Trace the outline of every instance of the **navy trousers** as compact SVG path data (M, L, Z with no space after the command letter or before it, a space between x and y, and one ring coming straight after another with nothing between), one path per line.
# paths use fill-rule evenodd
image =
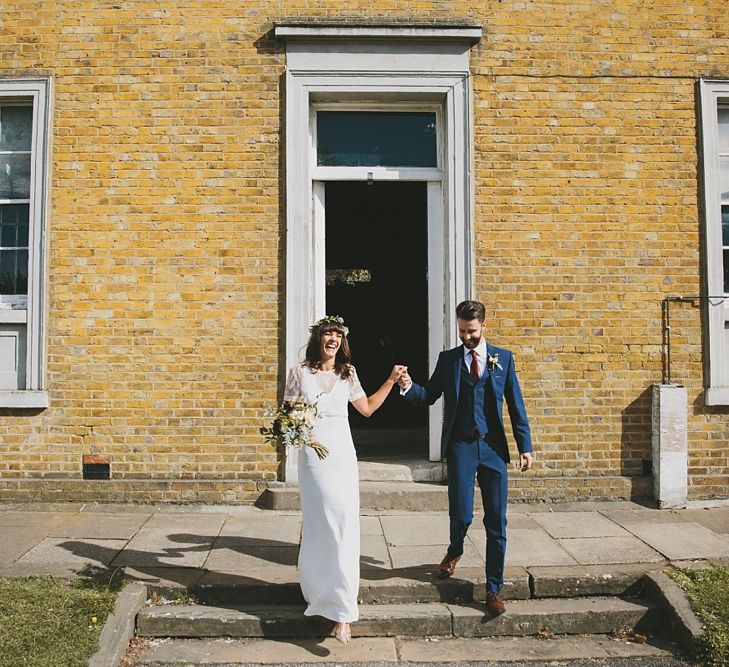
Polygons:
M448 550L448 557L462 556L466 534L473 519L474 493L474 480L478 481L484 509L484 524L486 531L486 564L487 592L500 593L503 586L503 576L506 548L507 465L484 439L473 441L454 440L450 443L447 460L450 527L450 544Z

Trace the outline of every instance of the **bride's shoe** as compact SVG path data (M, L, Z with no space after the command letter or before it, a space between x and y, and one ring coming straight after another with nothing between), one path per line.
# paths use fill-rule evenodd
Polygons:
M341 625L337 625L335 628L334 636L336 640L343 644L348 644L351 639L351 627L347 624L343 624Z

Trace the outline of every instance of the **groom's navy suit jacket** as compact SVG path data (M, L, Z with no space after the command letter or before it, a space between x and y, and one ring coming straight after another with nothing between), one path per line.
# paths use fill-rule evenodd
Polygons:
M532 452L530 429L523 399L514 366L513 356L510 351L487 344L487 354L491 357L498 357L498 363L501 367L494 366L483 371L487 374L483 408L488 428L488 442L507 464L510 459L502 412L504 398L506 399L513 433L519 453ZM457 347L440 353L435 369L431 377L424 386L414 383L403 397L413 404L423 406L432 405L442 394L444 398L444 412L441 441L441 459L447 458L448 448L453 434L460 388L461 368L465 364L463 344Z

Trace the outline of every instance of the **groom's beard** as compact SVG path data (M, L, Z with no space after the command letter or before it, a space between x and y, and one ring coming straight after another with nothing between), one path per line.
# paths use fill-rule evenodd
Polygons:
M470 339L467 341L462 341L465 347L470 350L474 349L479 345L481 341L481 337L477 338L479 339Z

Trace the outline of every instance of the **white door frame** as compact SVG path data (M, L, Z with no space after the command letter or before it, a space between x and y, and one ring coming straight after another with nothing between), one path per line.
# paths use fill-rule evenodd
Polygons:
M456 303L470 296L472 275L472 211L471 188L472 137L468 53L477 29L470 29L455 38L452 31L445 40L372 40L363 42L320 33L328 28L318 28L302 39L299 26L290 34L286 28L276 27L276 34L287 39L286 102L286 368L300 363L310 324L325 314L323 181L338 177L330 168L317 167L311 120L312 105L408 105L419 104L426 108L438 107L442 126L439 170L361 167L361 179L428 181L429 358L431 371L440 351L457 343L453 322ZM440 460L440 403L430 410L429 459ZM284 470L286 483L297 484L297 451L287 454ZM358 180L350 167L340 180Z

